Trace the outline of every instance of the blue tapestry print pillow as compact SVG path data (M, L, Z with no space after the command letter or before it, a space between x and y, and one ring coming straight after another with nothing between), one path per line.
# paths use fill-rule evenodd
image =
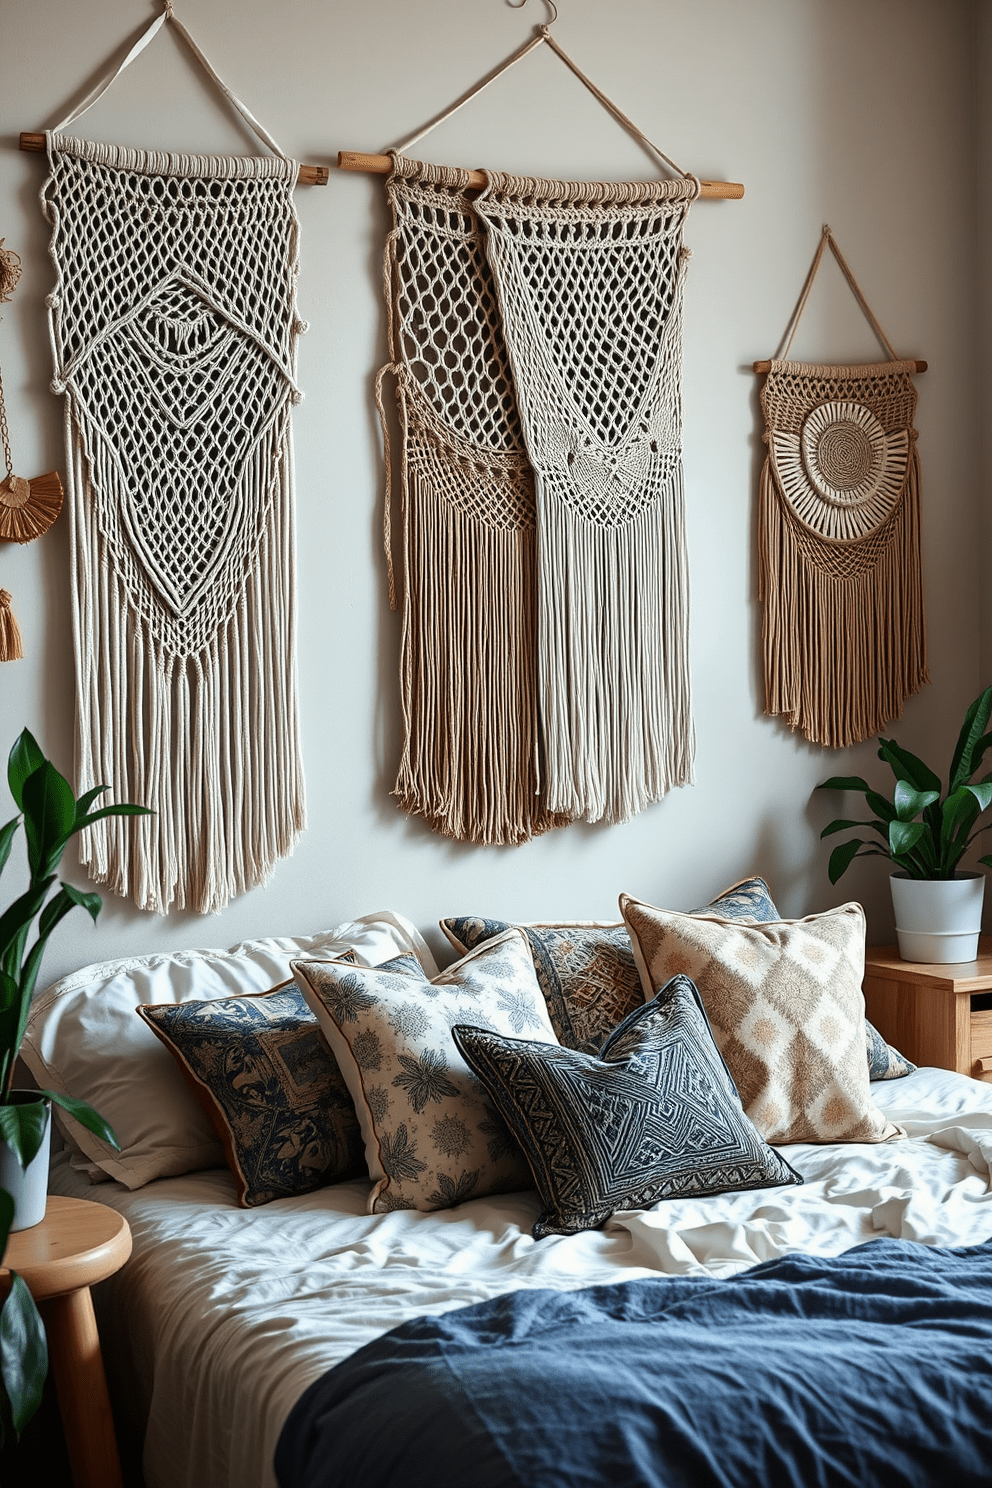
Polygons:
M626 927L621 923L563 922L521 925L529 944L539 982L557 1038L564 1047L597 1054L611 1031L643 1002L643 992ZM716 913L726 918L779 919L767 885L761 877L751 877L733 885L698 913ZM476 917L442 919L439 924L452 945L462 954L513 927L507 922Z
M243 1207L257 1206L277 1198L309 1192L334 1181L365 1172L364 1149L356 1113L341 1072L320 1031L319 1024L297 987L292 984L266 993L174 1005L142 1005L136 1009L177 1060L180 1070L220 1135Z
M465 1060L477 1074L527 1156L544 1208L533 1229L534 1238L598 1228L616 1211L649 1207L659 1200L799 1183L803 1178L764 1141L743 1111L735 1086L713 1040L697 989L687 976L674 977L651 1002L639 1006L608 1038L599 1056L498 1036L481 1029L458 1024L451 1033Z
M865 1022L866 1047L870 1081L889 1080L903 1077L914 1072L918 1068L893 1046L889 1045L872 1023L866 1017Z

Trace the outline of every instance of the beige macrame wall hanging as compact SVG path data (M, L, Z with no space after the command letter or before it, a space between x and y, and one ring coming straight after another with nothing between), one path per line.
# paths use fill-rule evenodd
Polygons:
M231 158L150 153L81 141L61 132L75 114L47 136L49 173L41 193L58 280L49 301L56 391L64 394L76 659L78 792L109 783L116 797L149 805L155 814L133 827L111 817L83 834L81 857L93 877L146 909L165 912L173 903L207 913L267 878L306 825L298 730L295 643L294 507L290 415L296 389L298 226L292 196L299 169L238 103L237 107L274 155ZM167 6L125 60L129 62L173 14ZM177 20L176 28L214 78L215 74ZM77 111L95 101L112 76Z
M768 451L761 476L758 523L766 713L780 716L813 743L839 748L878 734L902 711L904 701L928 682L921 556L920 472L913 424L917 399L912 376L927 364L898 359L869 307L827 226L777 358L754 367L766 375L761 394ZM827 243L890 359L861 365L812 365L785 360Z
M387 191L393 215L385 272L392 372L397 380L402 445L403 595L402 688L405 739L396 791L402 805L450 836L481 843L514 843L572 819L623 821L693 775L687 645L688 602L681 464L681 324L687 252L682 243L683 221L700 188L616 109L559 48L547 28L454 105L458 108L544 40L616 116L676 172L678 180L641 183L566 183L422 165L400 153L456 110L450 109L390 155ZM350 168L381 170L381 157L341 157ZM712 196L742 195L733 183L707 183Z

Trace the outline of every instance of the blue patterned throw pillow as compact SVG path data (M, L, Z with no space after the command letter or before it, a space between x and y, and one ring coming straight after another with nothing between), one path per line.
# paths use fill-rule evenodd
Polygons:
M180 1070L221 1137L229 1165L238 1185L240 1205L248 1207L323 1187L336 1180L366 1172L363 1143L353 1103L338 1066L298 988L293 983L266 993L174 1005L143 1005L136 1010L177 1060Z
M597 1054L611 1031L643 1002L643 992L627 929L622 923L563 922L520 925L528 940L539 982L557 1038L564 1047ZM717 913L725 918L779 919L766 882L753 876L734 885L697 913ZM439 922L450 943L462 954L513 927L507 922L476 917L452 917Z
M893 1046L889 1045L870 1021L865 1018L865 1031L867 1055L870 1081L887 1080L901 1078L914 1072L918 1068Z
M763 1140L744 1112L735 1086L715 1044L697 991L688 976L674 977L652 1001L636 1008L608 1038L599 1056L496 1035L483 1029L460 1025L451 1030L455 1043L484 1086L527 1157L544 1207L532 1231L535 1238L599 1228L615 1211L645 1208L661 1200L804 1182L801 1176Z

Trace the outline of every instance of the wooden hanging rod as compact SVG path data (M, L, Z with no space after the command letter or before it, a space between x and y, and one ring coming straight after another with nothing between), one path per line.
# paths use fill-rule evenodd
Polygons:
M766 374L770 372L772 364L770 360L758 360L753 363L753 371L757 374ZM928 368L928 363L924 360L916 360L912 363L917 374L926 372ZM879 365L884 365L884 363L879 363Z
M386 175L392 171L392 158L386 154L375 154L347 151L341 151L338 155L338 165L341 170ZM746 192L742 183L702 180L700 197L714 199L741 199ZM471 170L469 174L468 184L472 187L483 188L487 179L482 170Z
M324 186L328 185L329 169L325 166L300 164L298 175L298 184ZM20 151L39 153L45 152L46 144L46 137L44 133L21 132L19 145Z

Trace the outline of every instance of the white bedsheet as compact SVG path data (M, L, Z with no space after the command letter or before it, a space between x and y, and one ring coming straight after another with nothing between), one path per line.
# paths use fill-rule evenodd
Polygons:
M875 1100L909 1137L882 1145L789 1146L782 1152L806 1179L805 1185L667 1203L615 1217L601 1231L534 1242L528 1233L539 1208L533 1192L478 1200L436 1214L365 1215L368 1182L349 1182L253 1210L238 1209L227 1170L164 1179L132 1193L115 1183L92 1187L57 1159L51 1189L110 1204L129 1218L135 1250L123 1272L102 1285L98 1308L111 1389L129 1395L137 1418L147 1421L144 1467L147 1488L274 1488L273 1450L286 1415L305 1387L354 1350L410 1317L471 1304L517 1288L569 1288L667 1273L726 1275L797 1249L830 1256L871 1238L893 1236L935 1245L965 1245L992 1239L992 1085L927 1068L901 1080L873 1084Z

